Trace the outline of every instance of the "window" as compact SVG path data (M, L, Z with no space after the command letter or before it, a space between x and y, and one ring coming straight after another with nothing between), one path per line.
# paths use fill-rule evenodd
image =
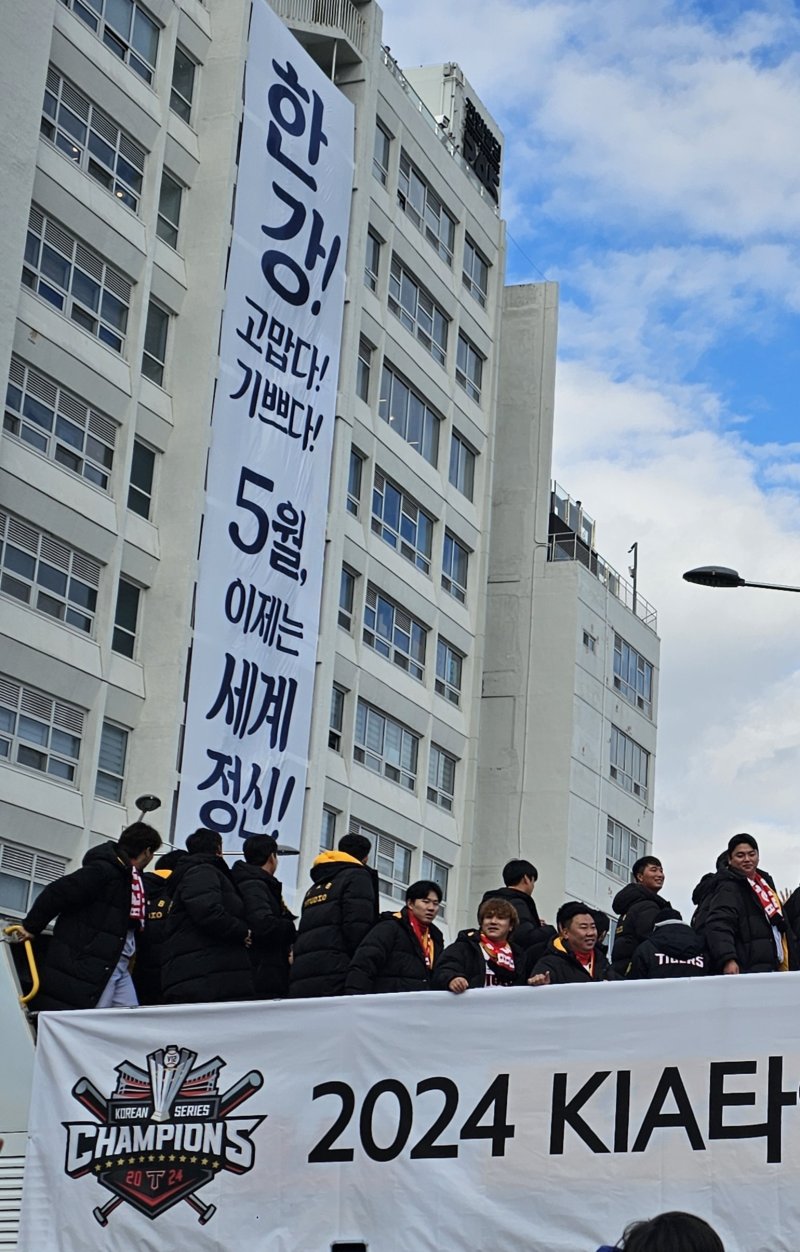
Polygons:
M370 584L367 588L364 618L363 640L370 647L420 681L424 681L427 630L405 611L379 592L377 588Z
M432 744L429 760L427 799L448 812L452 812L455 792L455 785L456 759L436 746Z
M449 467L449 481L454 486L471 501L473 497L474 485L474 475L476 455L474 451L468 444L457 432L453 431L451 438L450 460Z
M190 123L194 92L197 64L178 43L175 50L170 99L170 109L180 116L185 122Z
M631 738L626 735L613 725L611 731L610 776L619 786L637 796L646 804L648 797L648 775L650 754Z
M50 67L48 71L40 131L42 135L51 142L83 171L97 181L134 212L138 212L144 170L145 152L124 133L96 105Z
M332 850L335 846L335 838L337 812L327 807L323 807L320 840L320 846L321 850Z
M588 631L583 629L583 645L588 652L596 653L597 638Z
M439 919L444 918L445 914L449 873L449 867L426 853L423 853L421 861L421 879L435 882L443 893L439 911Z
M388 303L391 310L408 330L418 338L437 361L444 366L446 358L448 331L448 317L431 297L402 266L397 257L393 257L391 266Z
M156 64L159 35L159 28L142 7L131 0L61 0L74 13L100 37L108 48L148 83L152 82Z
M76 475L107 492L113 461L117 430L116 424L92 408L85 402L25 364L18 357L11 357L3 426L6 433L19 440Z
M383 187L387 185L390 146L391 138L378 121L375 131L373 157L373 175Z
M373 347L362 335L359 341L359 345L357 369L356 390L358 396L367 403L369 402L370 381Z
M607 820L606 871L626 882L630 880L633 864L647 852L646 842L643 838L609 816Z
M382 419L390 425L392 430L418 451L426 461L435 466L438 458L438 446L439 416L408 383L388 365L384 364L381 381L381 394L379 404L379 412Z
M345 690L334 683L332 690L329 724L328 744L329 748L337 752L341 752L341 741L344 712Z
M177 249L182 196L184 187L165 170L162 173L156 229L157 235L173 249Z
M442 587L457 600L464 604L466 597L469 555L466 548L460 544L450 532L445 532L443 555Z
M463 655L440 636L437 643L435 691L458 707L460 703L462 676Z
M121 577L119 581L111 649L131 659L134 655L140 595L140 587Z
M67 859L38 852L10 843L0 842L0 911L9 911L24 917L44 887L64 875L67 864Z
M159 386L163 385L166 356L169 313L151 299L148 306L142 362L142 373Z
M108 721L103 721L95 787L95 796L117 803L121 803L123 794L124 776L128 742L128 731Z
M423 572L429 575L433 526L433 519L418 505L380 472L376 470L373 490L372 509L372 530L385 542L397 550Z
M103 261L100 257L36 208L31 207L22 276L23 284L115 351L122 354L131 294L131 284Z
M399 901L405 902L406 892L410 882L411 849L391 837L357 823L353 822L350 827L358 827L358 832L372 839L372 846L369 862L378 872L379 891L383 894ZM353 828L352 833L357 833Z
M613 668L613 684L626 701L638 708L648 717L652 717L652 701L653 667L650 663L619 635L615 633Z
M84 725L84 711L5 677L0 677L0 758L7 762L44 773L57 780L75 784Z
M356 574L347 567L342 565L340 581L338 621L338 625L348 632L352 632L353 609Z
M359 452L351 448L349 464L347 497L346 504L347 511L357 518L359 510L361 496L363 457Z
M399 785L411 791L415 791L416 783L419 737L396 721L359 700L357 708L354 760L376 773L383 775Z
M13 516L0 511L0 591L35 610L90 634L93 626L101 567L98 563L82 555L62 542Z
M365 262L364 281L368 289L375 292L378 285L381 241L371 230L368 231Z
M488 290L488 277L489 263L467 235L465 242L462 277L463 283L469 293L482 307L486 306Z
M155 453L137 438L134 443L129 484L127 508L146 519L149 519L152 499L155 458Z
M482 373L484 358L467 338L459 332L457 350L456 373L456 379L459 384L475 402L480 404L482 379Z
M413 164L406 152L402 149L400 159L397 196L399 205L448 266L452 266L455 225L455 221L445 208L442 202Z

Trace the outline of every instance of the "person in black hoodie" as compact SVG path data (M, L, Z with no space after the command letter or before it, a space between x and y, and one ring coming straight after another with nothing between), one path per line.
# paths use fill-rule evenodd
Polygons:
M704 940L688 924L684 923L678 910L668 909L662 911L649 937L638 945L631 962L628 979L666 979L702 976L710 972L710 965Z
M533 986L567 984L578 984L618 979L604 953L597 945L597 930L593 911L584 902L570 901L563 904L557 914L558 935L550 944L547 953L537 961L530 971L529 983Z
M526 952L510 939L518 922L515 907L502 898L490 898L481 904L478 911L479 929L462 930L455 941L444 950L434 969L433 989L461 994L469 989L501 986L520 985L525 983Z
M632 881L617 893L612 903L619 919L615 933L611 959L614 970L622 976L626 973L636 947L649 935L662 910L671 908L671 903L659 894L666 878L659 858L650 855L637 859L631 870Z
M482 897L481 904L490 899L505 899L516 909L519 920L514 929L514 943L526 951L533 962L546 951L548 943L556 934L555 929L540 918L533 896L535 885L538 880L538 871L532 863L525 859L513 859L505 865L502 872L504 887L486 891Z
M691 926L699 933L703 932L710 902L718 881L718 877L721 871L727 869L728 861L727 848L716 858L715 871L704 874L694 889L692 896L692 902L696 907L691 919Z
M759 868L759 853L757 841L746 832L732 836L728 846L728 866L718 872L705 919L704 934L712 959L714 972L728 974L772 972L797 968L794 934L785 919L773 880L769 874Z
M124 830L117 844L110 842L89 849L83 859L82 868L44 887L16 934L23 940L36 938L53 918L57 917L41 979L41 987L32 1005L34 1011L136 1006L137 1001L129 969L145 917L145 895L141 874L161 844L160 834L144 822L135 822Z
M165 1004L245 1000L253 997L253 977L248 949L252 942L243 904L222 854L222 839L217 831L200 828L186 839L188 855L179 862L167 883L172 902L168 919L162 975L162 988Z
M432 972L444 946L443 933L433 924L442 899L441 888L434 881L422 880L408 887L405 907L399 912L385 913L361 942L351 960L345 986L345 994L386 993L430 990Z
M350 961L360 943L378 920L378 882L376 872L366 864L371 848L370 840L361 834L347 834L339 840L338 849L321 853L315 860L311 870L312 884L305 893L294 951L290 980L290 997L324 997L344 994Z
M162 1004L161 981L161 972L167 928L167 921L171 902L166 881L179 861L188 854L183 849L174 849L159 857L153 870L143 874L147 904L145 924L137 945L136 959L132 972L133 979L140 1006Z
M282 885L275 875L278 864L278 844L271 835L263 834L248 837L243 844L244 861L234 862L232 876L244 904L246 921L252 935L251 957L254 969L255 995L258 999L283 998L289 994L290 952L296 936L294 917L285 904L282 895Z

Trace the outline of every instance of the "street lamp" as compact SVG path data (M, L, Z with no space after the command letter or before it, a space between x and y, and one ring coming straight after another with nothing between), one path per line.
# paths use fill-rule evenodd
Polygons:
M684 580L698 585L721 588L748 587L795 592L800 593L800 587L748 581L742 578L736 570L727 567L705 566L686 571L683 575Z

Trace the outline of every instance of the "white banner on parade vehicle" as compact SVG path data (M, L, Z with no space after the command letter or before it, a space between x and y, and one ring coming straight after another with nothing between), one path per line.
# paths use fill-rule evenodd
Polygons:
M215 393L177 820L178 841L198 825L219 830L228 849L238 850L247 834L271 833L297 848L301 832L320 607L328 494L343 311L353 160L354 108L303 49L264 0L255 0L252 12L234 218L220 346L220 370Z
M627 1223L676 1208L702 1215L718 1230L729 1252L795 1252L800 1245L800 1198L796 1165L800 1152L800 974L543 988L520 988L273 1002L41 1015L23 1202L20 1252L157 1252L187 1246L198 1252L335 1252L337 1243L374 1252L411 1248L424 1252L592 1252L602 1243L615 1243Z

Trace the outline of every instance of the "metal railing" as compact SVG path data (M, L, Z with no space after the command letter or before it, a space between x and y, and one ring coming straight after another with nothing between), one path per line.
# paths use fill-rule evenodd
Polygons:
M578 535L565 533L549 535L547 557L549 562L568 561L577 561L584 565L608 590L614 597L622 603L653 632L657 632L657 610L638 593L634 594L633 586L581 539Z
M463 157L456 142L437 120L406 77L399 65L385 45L382 50L384 63L404 90L424 121L434 133L452 158L465 173L482 198L488 202L496 216L500 215L499 205L494 199Z
M280 17L288 21L294 21L331 28L337 28L362 56L365 52L366 42L366 26L364 20L350 0L269 0Z

